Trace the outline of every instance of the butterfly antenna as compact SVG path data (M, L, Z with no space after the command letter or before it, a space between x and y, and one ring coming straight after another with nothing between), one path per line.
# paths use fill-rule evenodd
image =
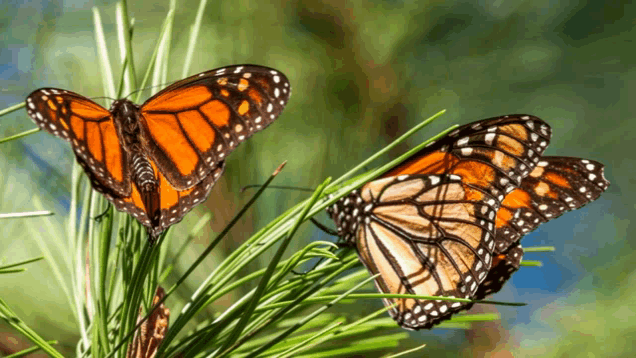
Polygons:
M169 82L168 82L164 84L160 84L156 85L146 86L137 90L133 91L124 97L126 99L139 92L150 89L157 88L163 88L178 82L178 80L173 81Z
M116 99L106 96L100 96L98 97L90 97L91 100L97 100L104 99L109 100L114 102L115 100L116 102Z

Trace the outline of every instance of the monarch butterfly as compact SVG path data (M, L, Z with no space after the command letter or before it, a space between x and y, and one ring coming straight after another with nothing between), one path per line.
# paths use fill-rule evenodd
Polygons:
M347 244L356 246L360 260L372 274L380 274L375 280L377 289L385 293L411 294L465 298L480 298L497 291L519 266L523 255L519 240L527 232L566 211L576 209L597 198L610 184L603 178L603 167L600 163L576 158L542 157L551 136L551 130L547 123L536 117L528 115L509 115L474 122L460 127L420 151L378 179L368 183L344 197L326 210L335 222L339 234ZM471 304L438 300L408 299L383 299L396 323L407 329L429 328L449 318L454 313L470 308Z
M40 128L70 142L78 161L88 176L94 189L101 193L119 210L129 213L145 226L152 240L170 226L180 221L187 212L206 199L212 187L223 171L225 158L237 145L273 122L279 115L288 101L291 91L290 85L285 75L274 69L253 65L235 65L216 69L198 74L174 83L156 94L139 106L124 98L113 102L110 111L81 95L61 89L43 88L36 90L26 98L27 112Z

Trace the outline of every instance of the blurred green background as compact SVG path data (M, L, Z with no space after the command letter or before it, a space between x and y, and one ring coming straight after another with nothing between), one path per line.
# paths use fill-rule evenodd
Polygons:
M228 159L226 171L209 198L179 225L192 225L200 215L211 210L215 219L194 242L183 259L185 267L251 195L238 193L241 186L260 183L285 159L289 162L274 184L313 187L329 176L339 176L426 117L444 108L448 113L393 152L395 156L451 125L504 114L529 113L546 120L553 128L553 140L546 154L584 157L604 162L611 187L598 201L544 225L523 239L524 246L554 245L557 252L527 254L526 259L543 261L544 267L523 267L494 299L528 303L522 309L476 305L476 312L500 312L502 321L474 325L472 330L437 329L410 333L411 341L402 345L429 344L419 355L507 357L514 356L629 356L636 334L634 301L636 256L629 234L630 220L636 213L633 172L635 165L633 124L636 105L628 97L636 87L635 5L619 1L349 1L236 1L208 2L190 74L240 62L272 66L289 76L293 90L288 107L273 125L239 147ZM95 5L102 15L116 78L119 74L114 1L16 1L0 5L0 109L21 102L34 89L45 86L66 88L91 97L103 96L103 86L97 61L91 8ZM30 233L51 228L62 232L69 209L70 171L74 158L68 144L43 132L0 146L0 213L45 209L57 212L55 217L3 221L0 239L0 259L10 263L41 254ZM71 353L78 337L70 307L44 261L30 266L26 273L3 276L0 282L1 297L45 339L58 339ZM219 258L307 194L300 192L269 190L222 244L189 280L193 286L205 276ZM130 17L135 19L133 46L137 71L143 74L168 8L168 1L136 1L129 4ZM170 81L179 79L188 38L198 1L178 1L170 62ZM36 127L23 109L1 118L0 138ZM291 250L304 246L310 240L336 240L306 224ZM27 343L0 323L0 353ZM346 307L365 307L351 315L360 316L382 306L378 299ZM316 218L329 224L326 214Z

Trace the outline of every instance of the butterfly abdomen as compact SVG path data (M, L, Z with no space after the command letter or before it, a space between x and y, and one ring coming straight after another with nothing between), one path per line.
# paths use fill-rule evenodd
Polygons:
M157 178L151 165L147 158L141 153L137 152L133 152L130 159L131 165L131 171L133 175L133 179L137 187L141 191L155 191L156 187L158 184Z

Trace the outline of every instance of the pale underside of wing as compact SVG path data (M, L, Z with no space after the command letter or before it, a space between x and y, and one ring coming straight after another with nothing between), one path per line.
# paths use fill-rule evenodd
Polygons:
M357 231L357 246L360 259L373 274L381 274L376 279L376 286L384 293L410 294L464 298L472 298L480 283L484 280L491 265L494 234L492 230L496 207L487 204L492 198L480 192L475 192L458 181L449 180L450 176L409 176L405 179L386 178L367 184L361 191L363 198L375 198L375 206ZM397 304L390 312L394 319L404 328L415 329L428 328L448 318L453 313L462 309L467 304L458 302L420 299L384 299L386 305Z

